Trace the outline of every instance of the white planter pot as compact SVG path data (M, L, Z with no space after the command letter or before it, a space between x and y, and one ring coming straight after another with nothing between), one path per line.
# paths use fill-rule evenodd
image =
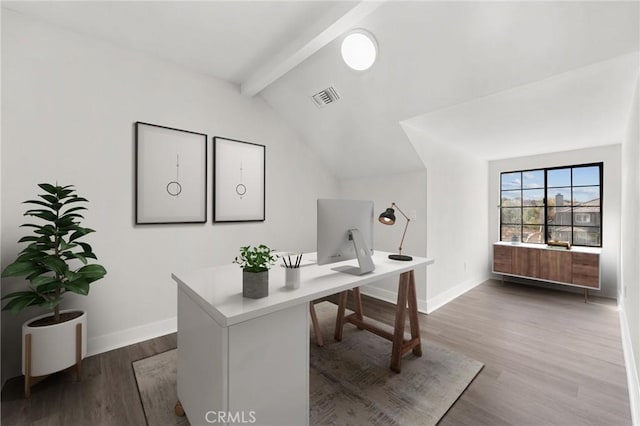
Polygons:
M82 312L81 316L62 323L38 327L29 326L33 321L53 315L50 313L33 318L25 322L22 327L22 373L25 374L25 336L31 333L31 377L43 376L66 369L76 364L76 330L77 324L82 324L81 337L81 359L86 358L86 345L87 313L79 309L63 310L60 312Z

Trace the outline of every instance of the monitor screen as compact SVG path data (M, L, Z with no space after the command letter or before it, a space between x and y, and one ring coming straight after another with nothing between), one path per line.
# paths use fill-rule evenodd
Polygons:
M357 258L354 241L350 240L351 230L358 230L364 243L364 249L369 257L373 254L373 229L374 205L373 201L329 199L318 199L317 204L317 264L321 265L353 259Z

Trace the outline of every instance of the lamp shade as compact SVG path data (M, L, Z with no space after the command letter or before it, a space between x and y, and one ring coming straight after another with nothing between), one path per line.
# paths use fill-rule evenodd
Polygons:
M395 214L395 212L393 208L387 208L384 212L379 215L379 221L384 224L388 225L392 225L394 224L396 219Z

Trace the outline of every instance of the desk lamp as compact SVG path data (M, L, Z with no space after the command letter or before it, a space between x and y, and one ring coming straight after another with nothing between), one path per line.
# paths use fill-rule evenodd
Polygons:
M406 255L402 255L402 247L404 239L405 238L410 219L406 214L405 215L393 201L391 207L386 209L385 211L379 215L379 220L382 224L389 225L393 225L396 220L394 207L405 217L406 223L400 244L398 254L392 254L388 256L391 260L407 261L411 261L413 257Z

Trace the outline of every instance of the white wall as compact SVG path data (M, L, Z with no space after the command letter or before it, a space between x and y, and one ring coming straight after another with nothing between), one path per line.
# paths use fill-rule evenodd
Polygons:
M431 312L489 278L489 254L487 246L487 187L488 169L487 162L433 141L419 129L403 124L404 130L426 170L361 179L342 180L340 193L343 198L366 198L374 201L376 212L381 212L394 200L408 216L411 210L416 210L416 220L411 222L404 248L405 253L433 258L435 263L426 267L426 278L423 271L419 271L416 277L419 308L426 312ZM397 226L375 225L375 248L384 251L396 251L402 230ZM385 281L364 289L363 292L388 300L395 300L397 288L396 281ZM404 225L402 218L397 224Z
M386 175L359 179L348 179L340 181L340 197L347 199L364 199L374 201L374 212L376 216L374 220L374 248L377 250L397 253L399 245L406 222L402 215L396 210L396 223L392 226L383 225L377 221L377 216L390 206L392 202L396 203L404 213L411 217L411 213L415 211L415 219L410 222L403 246L403 254L425 257L427 252L426 248L427 200L427 180L426 171L420 170L406 173ZM364 288L362 292L393 302L397 301L397 279L388 279ZM416 287L419 306L422 311L427 311L427 289L429 284L426 280L426 271L422 268L416 271Z
M638 79L633 106L630 114L627 135L622 147L622 197L621 252L621 289L618 302L621 307L621 319L623 340L629 385L631 406L635 424L640 426L640 381L638 375L640 368L640 264L637 259L640 252L640 225L638 224L640 212L640 80Z
M602 296L615 298L617 293L619 270L621 194L620 189L621 145L608 145L600 147L499 160L489 162L489 237L488 241L489 247L500 238L499 225L500 183L500 172L599 162L603 162L603 215L602 219L603 245L601 255L601 291L592 293ZM549 286L570 291L580 291L567 286L549 284Z
M316 198L337 196L337 182L319 163L314 155L259 97L250 99L240 96L237 86L180 68L165 62L35 21L6 10L2 17L2 238L1 243L3 267L13 260L21 247L16 242L26 231L17 227L25 221L22 201L36 196L39 182L75 184L79 194L90 199L85 225L98 230L89 239L108 274L105 279L94 284L88 297L68 297L65 304L89 310L89 352L95 353L172 331L175 327L176 305L176 287L170 277L172 271L230 262L241 245L264 243L281 250L315 250ZM137 120L209 134L209 177L211 173L211 136L218 135L267 145L266 219L265 223L212 225L209 207L209 223L197 225L134 226L134 157L133 124ZM32 311L15 317L2 314L2 378L19 374L20 323L37 313ZM18 289L24 281L14 279L2 281L2 294ZM212 183L210 179L208 203L211 203Z
M419 129L408 125L402 125L404 130L427 169L427 207L426 238L427 256L434 259L435 263L427 267L427 304L429 313L489 278L488 262L489 256L487 245L487 162L432 140Z

